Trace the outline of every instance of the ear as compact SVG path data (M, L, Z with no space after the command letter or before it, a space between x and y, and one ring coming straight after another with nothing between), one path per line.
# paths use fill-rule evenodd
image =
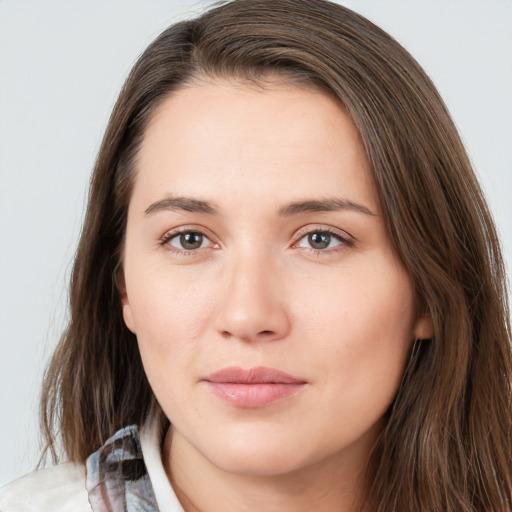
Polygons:
M424 314L421 316L419 316L414 325L414 329L413 333L414 339L432 339L434 335L434 327L432 319L429 314Z
M119 269L116 275L116 284L120 294L122 307L123 317L125 324L132 333L136 334L135 323L132 310L129 302L124 273L123 269Z

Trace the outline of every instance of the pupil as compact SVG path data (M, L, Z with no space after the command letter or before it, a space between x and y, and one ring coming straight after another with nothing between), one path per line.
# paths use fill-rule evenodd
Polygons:
M331 237L329 234L323 233L313 233L308 236L309 242L312 247L316 249L324 249L329 246L330 241Z
M201 246L203 239L203 235L199 233L185 233L180 235L180 242L183 248L191 250L199 248Z

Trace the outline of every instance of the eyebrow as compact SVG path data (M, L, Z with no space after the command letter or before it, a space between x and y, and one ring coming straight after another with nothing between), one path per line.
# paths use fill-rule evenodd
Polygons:
M279 213L283 216L291 216L304 213L317 212L324 212L344 210L349 211L353 211L371 216L378 216L366 207L362 205L344 198L329 198L331 199L319 200L307 200L298 202L294 202L282 208Z
M212 203L207 201L184 197L168 197L150 205L145 211L145 215L164 210L169 211L174 211L179 210L188 212L208 214L209 215L217 215L217 207Z
M306 213L317 212L324 212L345 210L346 211L353 211L371 216L377 215L366 207L362 205L344 198L331 198L322 200L306 200L290 203L279 210L279 215L287 217ZM212 215L218 215L218 209L214 203L207 201L185 197L168 197L151 204L145 211L145 216L160 211L182 211Z

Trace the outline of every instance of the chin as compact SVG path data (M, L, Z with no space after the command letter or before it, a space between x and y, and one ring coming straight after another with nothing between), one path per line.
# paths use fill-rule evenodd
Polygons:
M238 453L231 457L229 455L212 461L218 468L226 472L239 475L259 477L274 477L280 475L288 474L300 469L301 465L298 461L292 461L278 453L254 453Z
M221 444L217 444L221 449L209 454L205 454L215 466L224 471L235 474L261 477L288 474L297 470L309 464L308 457L304 450L305 443L287 443L281 438L262 438L235 436Z

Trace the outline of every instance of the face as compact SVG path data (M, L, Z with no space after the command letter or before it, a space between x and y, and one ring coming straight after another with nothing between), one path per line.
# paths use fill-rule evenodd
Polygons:
M376 190L355 127L340 105L323 93L277 83L259 89L236 83L218 81L194 85L172 94L157 111L149 125L139 155L132 198L129 207L124 258L123 311L126 324L137 336L143 363L155 395L173 425L175 441L207 464L235 473L269 475L295 471L329 460L358 462L365 459L381 427L381 419L397 391L412 340L430 336L430 322L416 314L413 287L387 237Z

